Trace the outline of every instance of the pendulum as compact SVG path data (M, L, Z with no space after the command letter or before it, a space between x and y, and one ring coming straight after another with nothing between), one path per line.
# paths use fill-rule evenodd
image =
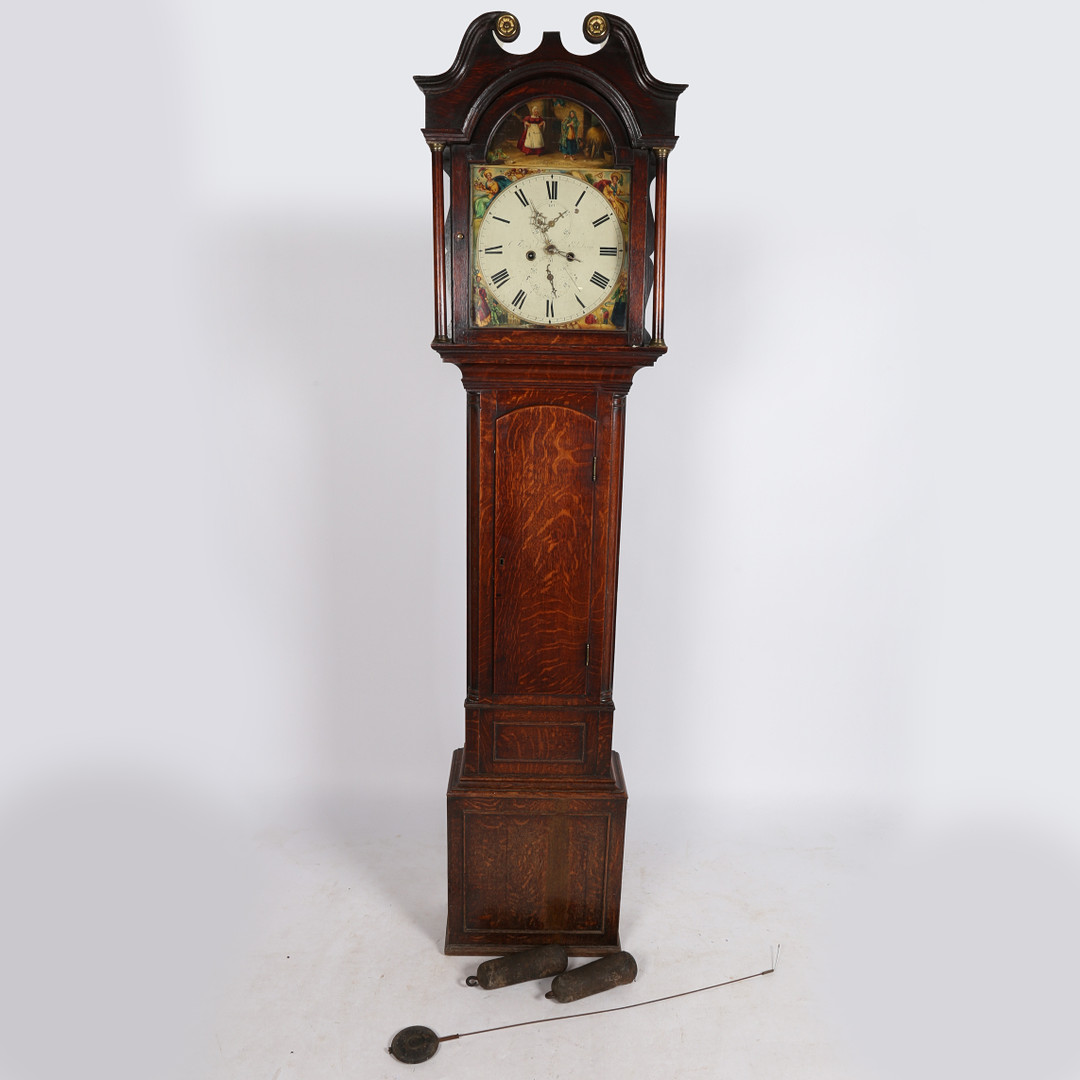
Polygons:
M429 1027L418 1025L404 1028L395 1035L388 1052L399 1061L410 1064L422 1063L433 1057L442 1043L470 1036L544 1023L609 1013L657 1003L730 985L773 973L779 963L780 949L778 945L770 968L757 973L662 997L611 1008L553 1017L547 1017L445 1036L439 1036ZM583 996L632 981L637 968L632 957L625 952L601 959L620 962L609 965L610 970L589 976L582 981L585 991L563 998L552 994L546 995L560 1001L571 1001ZM583 972L596 968L602 961L597 961L575 970ZM568 976L560 975L553 982L553 992L556 984Z

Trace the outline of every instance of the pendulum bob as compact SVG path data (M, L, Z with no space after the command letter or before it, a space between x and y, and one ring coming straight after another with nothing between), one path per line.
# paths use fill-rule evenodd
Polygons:
M438 1050L440 1039L434 1031L427 1027L418 1025L403 1029L396 1034L389 1049L390 1054L399 1061L410 1064L416 1064L429 1060Z
M569 1003L634 981L637 973L637 966L632 954L622 951L597 960L559 975L553 980L552 987L546 996L560 1003Z
M480 964L475 975L466 980L469 985L489 990L555 976L566 971L568 960L567 952L561 945L551 944L490 960Z

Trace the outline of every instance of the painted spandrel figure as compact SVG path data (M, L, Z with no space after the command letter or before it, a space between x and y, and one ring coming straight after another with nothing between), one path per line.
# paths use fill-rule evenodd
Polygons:
M534 104L530 110L530 114L523 118L523 129L518 142L518 149L524 154L542 154L545 148L544 137L545 122L541 115L540 106Z
M628 223L629 217L628 206L620 197L622 178L621 174L617 172L610 172L610 180L603 178L603 174L599 174L599 179L593 180L593 186L600 190L613 208L619 221L623 224Z
M495 196L512 183L511 179L505 175L493 175L492 170L485 170L482 175L477 177L474 181L474 190L478 193L474 198L474 218L478 220L482 218L487 207Z

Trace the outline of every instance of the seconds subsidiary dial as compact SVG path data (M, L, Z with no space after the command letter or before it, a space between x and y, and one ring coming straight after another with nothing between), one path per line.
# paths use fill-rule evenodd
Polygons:
M477 241L477 263L486 285L502 305L526 322L537 325L555 325L573 322L602 305L615 289L625 254L622 228L617 213L602 192L585 181L564 173L536 172L506 187L490 203L480 226Z

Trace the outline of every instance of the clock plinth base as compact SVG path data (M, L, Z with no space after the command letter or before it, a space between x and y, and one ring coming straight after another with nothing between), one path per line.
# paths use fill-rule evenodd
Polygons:
M533 948L545 944L558 944L560 941L541 938L537 940L531 940L524 944L459 944L455 945L447 944L443 951L446 956L503 956ZM622 951L621 945L617 939L615 945L603 946L579 946L572 944L564 946L568 956L595 957L617 953ZM446 929L449 935L449 921Z
M447 796L448 826L448 918L444 949L447 955L499 955L547 944L562 944L571 955L596 956L619 951L619 918L627 793L618 755L613 753L611 779L466 778L462 773L462 749L454 753Z

